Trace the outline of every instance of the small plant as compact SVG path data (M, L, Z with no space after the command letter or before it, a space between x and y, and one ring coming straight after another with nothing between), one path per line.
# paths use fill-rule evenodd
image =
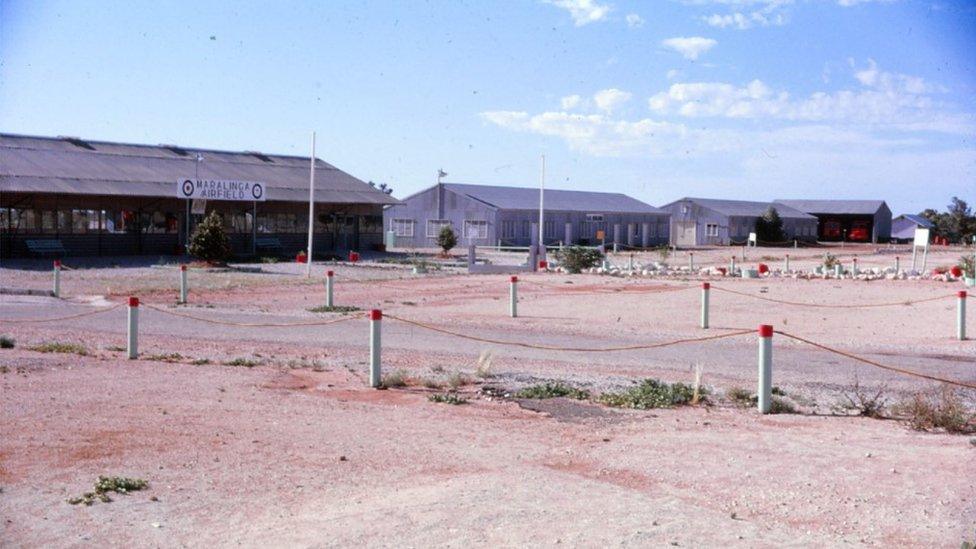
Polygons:
M967 410L962 400L954 389L944 386L941 390L929 395L917 393L910 399L898 407L898 412L904 415L913 429L922 431L941 430L951 433L966 433L976 431L976 425L972 424L975 418L972 412Z
M476 367L475 376L482 379L486 379L492 377L491 369L492 367L493 356L491 352L485 349L479 356Z
M797 413L797 409L792 403L785 399L773 396L771 403L770 412L772 414L793 414Z
M96 499L105 503L113 501L109 495L112 492L125 495L130 492L142 490L148 487L148 482L142 479L121 477L113 477L99 476L95 484L93 492L87 492L80 496L68 499L67 502L73 505L82 504L89 506L93 504Z
M644 380L638 385L621 392L613 393L603 393L598 400L608 406L625 408L642 409L663 408L690 404L694 396L694 387L680 382L672 384L649 378ZM701 393L703 401L707 391L702 389Z
M203 221L196 226L191 236L188 251L190 255L211 263L220 263L227 259L231 254L230 242L224 229L222 217L216 211L212 211Z
M440 231L437 238L437 245L441 248L444 255L447 255L449 251L455 247L457 243L457 237L452 228L448 225L443 227Z
M825 269L832 269L840 263L836 256L826 251L823 256L823 260L822 262Z
M74 354L82 356L86 356L89 354L89 350L85 347L79 344L72 343L52 342L46 342L29 348L31 350L44 353L55 353Z
M127 348L120 346L115 345L113 346L109 346L105 347L105 350L113 352L125 352Z
M659 257L661 262L664 263L670 258L672 251L669 245L660 245L655 250Z
M859 384L859 378L855 376L851 388L843 394L844 399L842 403L843 407L847 409L856 411L859 415L874 418L879 418L884 417L885 408L887 404L887 399L883 396L888 387L885 385L880 386L877 391L869 391Z
M166 354L158 354L148 355L141 357L143 360L165 362L171 362L169 363L177 362L185 358L181 354L177 353L170 353Z
M353 306L331 306L331 307L322 305L324 306L320 306L308 309L310 312L317 313L337 313L346 314L353 312L360 311L361 309L357 307Z
M421 379L421 385L426 388L431 389L440 389L444 386L444 382L433 378L425 377Z
M785 391L779 387L777 386L772 386L771 390L771 394L773 395L782 396L787 396Z
M968 278L976 278L976 257L966 255L961 257L958 265L962 271L964 276Z
M571 246L562 250L556 252L556 257L565 270L569 273L578 274L584 270L598 266L604 257L598 250L586 248L579 246Z
M449 404L454 405L462 405L468 403L467 399L454 393L440 393L438 394L433 394L428 396L428 400L432 402Z
M210 364L211 360L204 358L202 359L196 359L192 361L191 360L191 365L195 365L197 366Z
M528 399L544 399L564 397L580 400L588 399L591 395L588 391L576 388L558 381L556 382L547 382L526 387L515 393L515 398Z
M15 347L15 340L11 337L3 334L0 338L0 348L5 349L11 349Z
M260 258L260 262L266 264L275 264L279 262L279 260L277 257L267 256L263 256Z
M738 406L746 407L755 404L756 396L747 390L739 387L733 387L726 391L726 397Z
M385 388L392 388L405 387L407 384L407 375L405 371L399 369L393 371L386 375L382 376L381 385Z
M461 372L453 372L448 378L447 383L450 388L455 391L469 382L467 376Z
M229 361L225 361L223 364L227 366L238 366L242 367L251 368L262 364L258 361L242 357L238 357Z

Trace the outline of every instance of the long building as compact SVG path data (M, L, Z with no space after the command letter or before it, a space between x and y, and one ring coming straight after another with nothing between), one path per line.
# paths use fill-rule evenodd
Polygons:
M817 218L813 216L784 205L765 202L685 197L661 207L670 212L672 217L672 226L671 243L681 247L740 244L747 242L750 233L755 231L756 220L764 214L770 206L774 206L783 222L784 237L788 240L812 241L816 239Z
M394 234L397 247L435 247L438 234L446 226L452 227L461 244L525 246L535 244L538 239L539 189L450 183L441 183L403 199L403 204L386 208L384 212L384 226ZM623 194L613 193L546 189L544 195L544 213L543 236L544 244L617 244L635 247L649 247L668 243L669 213Z
M140 145L61 137L55 138L0 134L0 257L23 257L41 250L61 249L67 255L181 254L192 226L213 210L221 214L235 254L292 254L307 246L310 159L306 157L203 149L168 145ZM317 254L343 253L347 250L366 250L383 245L382 207L399 202L380 190L316 158L314 247ZM200 189L249 189L254 195L238 196L224 192L202 192L197 199L181 198L181 184ZM228 200L213 200L220 195Z
M833 199L831 200L776 200L776 204L781 204L814 216L818 219L818 239L823 241L886 242L891 239L892 223L892 212L883 200L855 200Z

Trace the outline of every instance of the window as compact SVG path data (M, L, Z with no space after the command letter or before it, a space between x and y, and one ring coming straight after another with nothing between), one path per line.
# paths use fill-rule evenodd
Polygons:
M465 226L464 237L471 239L486 239L488 236L488 225L487 221L481 220L465 220Z
M33 233L37 232L37 215L35 211L31 209L10 208L10 227L13 233Z
M544 221L544 238L557 238L556 229L556 225L555 221Z
M136 223L136 213L130 210L104 210L101 212L102 216L103 231L112 234L123 234L129 232L134 232L137 230ZM53 222L53 212L43 212L52 214L52 224ZM45 225L48 222L44 220Z
M175 214L168 212L143 212L141 215L141 228L143 233L156 234L177 233L179 228L178 218Z
M711 237L716 237L719 235L718 226L717 224L706 224L706 236Z
M71 211L71 224L72 228L71 232L77 234L83 234L91 232L96 233L99 231L99 212L95 210L81 210L77 209Z
M452 224L450 220L427 220L426 231L426 236L429 238L437 238L441 231L445 227L452 227Z
M527 220L523 220L521 226L521 238L530 238L531 234L531 223Z
M500 232L500 238L511 239L515 238L516 234L516 222L512 220L501 221Z
M391 229L397 237L414 237L414 225L415 223L413 219L408 219L400 218L398 219L393 219L392 222Z
M372 235L381 236L383 232L383 221L382 216L365 215L359 217L359 232L361 236ZM307 230L307 224L304 230Z

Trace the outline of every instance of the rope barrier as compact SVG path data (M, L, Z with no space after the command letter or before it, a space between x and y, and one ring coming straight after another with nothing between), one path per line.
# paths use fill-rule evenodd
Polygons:
M198 316L177 312L148 304L143 304L147 308L173 316L187 318L203 322L215 324L242 327L283 327L316 326L327 325L361 318L361 315L352 315L333 319L316 321L288 323L244 323L203 318Z
M820 308L850 309L883 307L915 304L936 301L945 299L955 296L947 295L938 296L919 300L908 300L896 302L889 302L846 305L848 304L823 304L799 302L769 298L757 295L725 288L713 285L712 288L724 292L770 302L790 305Z
M883 369L907 375L971 389L976 389L976 383L972 383L948 379L901 368L885 365L869 359L823 345L790 333L777 330L774 332L787 337L799 341L820 349Z
M685 343L714 340L738 336L753 333L754 330L745 330L724 334L694 338L688 338L659 343L600 348L565 347L508 341L466 335L427 324L391 315L385 315L385 317L432 331L465 339L479 342L544 350L576 352L610 352L658 348Z
M83 312L85 313L76 314L63 317L39 319L0 319L0 322L7 323L38 323L68 320L104 313L114 310L122 306L124 304L120 303L105 309Z

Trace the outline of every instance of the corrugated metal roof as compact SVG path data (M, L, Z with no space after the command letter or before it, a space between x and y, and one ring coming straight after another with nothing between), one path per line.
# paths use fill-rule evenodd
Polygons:
M585 191L545 189L544 206L546 210L561 211L572 211L596 213L669 213L660 209L623 194ZM521 210L537 210L539 206L539 188L534 188L445 183L445 188L457 193L465 195L500 209Z
M702 206L716 211L723 215L743 217L759 217L765 214L770 206L775 207L781 218L800 219L816 219L815 217L785 205L768 202L764 202L686 197L665 205L666 207L682 201L690 201Z
M308 201L309 159L295 156L220 151L179 147L187 155L182 155L165 145L157 146L86 141L94 150L78 146L65 139L0 134L0 190L8 191L176 197L175 184L178 179L197 176L201 178L263 182L267 186L267 200ZM397 204L399 201L325 162L316 159L316 201L336 203ZM204 157L197 167L197 153Z
M804 200L775 200L776 203L784 204L800 211L812 214L836 214L840 215L847 214L857 214L874 215L885 204L883 200Z
M903 218L908 220L923 228L933 228L934 224L927 219L919 215L915 214L902 214L895 219Z

